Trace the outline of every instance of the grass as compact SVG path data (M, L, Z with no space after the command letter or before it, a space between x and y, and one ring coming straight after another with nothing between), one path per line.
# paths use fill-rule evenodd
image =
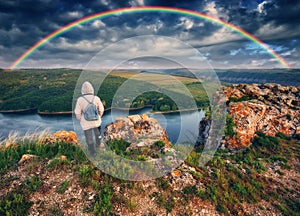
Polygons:
M149 148L148 146L144 147L136 148L128 150L127 149L130 145L131 144L123 140L119 140L115 139L108 142L107 145L114 153L125 158L132 160L141 161L146 161L150 159L148 158L160 158L162 155L161 150L165 145L166 144L162 141L158 141L154 143Z
M29 191L34 192L38 190L38 189L43 183L41 179L39 179L39 177L35 175L36 176L28 177L25 181L25 187L28 188Z
M285 215L297 215L296 210L298 206L298 201L294 198L289 198L291 193L300 195L294 188L285 189L279 188L275 190L270 190L271 184L276 184L272 178L265 178L264 176L267 171L267 167L277 164L280 166L280 170L273 171L280 175L285 175L285 169L291 169L290 161L300 156L299 146L300 142L296 139L286 135L279 134L275 137L270 136L260 133L253 140L252 145L245 149L236 152L232 152L225 150L218 150L215 154L213 159L209 161L207 165L203 167L198 167L199 158L201 155L201 149L193 149L184 161L191 166L195 167L197 175L195 175L195 171L190 173L205 186L200 189L190 186L183 188L182 192L184 199L190 199L196 195L203 200L208 200L216 204L216 210L225 215L230 215L245 214L242 204L247 203L251 204L260 202L262 200L273 203L280 203L280 205L273 206Z
M93 211L94 214L97 215L111 215L112 213L113 205L111 202L113 195L113 188L110 181L107 181L101 188L98 193L96 197L94 206Z
M291 193L296 197L299 193L296 188L286 187L278 187L274 189L275 179L264 177L268 167L277 163L281 168L276 171L279 176L284 175L288 169L299 169L293 166L291 161L300 157L300 140L280 134L275 137L268 136L259 132L253 140L252 145L242 151L234 152L218 150L212 160L204 167L198 167L198 161L201 154L200 150L196 149L191 152L186 161L189 165L195 167L195 171L189 171L201 184L201 189L194 185L184 187L182 191L174 192L168 179L163 177L155 180L155 187L159 191L151 193L150 197L154 199L157 206L164 209L167 214L173 212L180 205L184 206L195 197L211 202L216 206L216 210L225 215L231 215L246 214L243 210L243 203L255 204L263 200L273 204L276 209L285 215L298 215L300 203L298 198L292 198ZM92 187L95 191L96 195L90 207L85 207L85 211L92 212L96 215L113 215L113 207L121 200L128 200L124 203L130 211L135 212L139 207L138 200L121 197L117 199L115 195L114 186L121 185L120 197L124 191L135 191L139 194L147 194L148 190L139 189L139 183L121 181L106 175L92 165L78 146L69 143L39 144L43 137L35 135L20 139L15 133L9 137L9 145L3 142L0 149L0 171L2 176L10 169L15 169L22 155L30 153L39 156L38 162L46 159L52 161L45 167L51 171L66 166L77 173L82 187ZM21 182L24 187L12 189L9 193L0 195L0 215L26 215L32 205L28 200L30 194L40 190L44 182L39 176L33 175ZM142 153L149 155L150 150L142 149L136 152L124 153L129 143L116 141L110 148L122 155L134 157ZM72 183L65 179L57 188L56 192L63 194ZM17 179L7 175L0 182L0 188L7 187L13 181ZM62 215L62 210L53 207L52 215ZM158 142L152 146L156 150L160 150L164 143ZM63 161L58 158L62 155L66 155L68 159ZM136 159L144 160L145 158L133 157ZM183 216L183 212L175 212Z

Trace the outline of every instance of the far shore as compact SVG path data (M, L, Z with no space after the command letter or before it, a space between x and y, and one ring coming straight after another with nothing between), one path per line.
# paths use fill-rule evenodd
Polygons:
M5 114L31 114L35 113L41 115L72 115L73 113L73 111L69 111L53 112L42 112L37 110L37 108L27 108L29 109L11 110L0 110L0 113ZM151 110L150 112L154 114L166 114L171 113L186 112L200 110L205 109L203 108L199 108L195 109L185 109L179 110L161 111L155 111ZM153 107L152 105L146 105L146 106L135 108L128 108L112 107L105 109L104 112L114 109L117 110L128 110L130 111L141 110L141 109Z

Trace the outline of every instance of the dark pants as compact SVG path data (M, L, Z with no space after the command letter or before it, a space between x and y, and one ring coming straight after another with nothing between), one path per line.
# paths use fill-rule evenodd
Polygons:
M85 136L87 145L89 150L91 154L94 154L95 152L95 144L98 147L101 143L101 138L100 140L101 132L101 125L100 127L89 129L84 131Z

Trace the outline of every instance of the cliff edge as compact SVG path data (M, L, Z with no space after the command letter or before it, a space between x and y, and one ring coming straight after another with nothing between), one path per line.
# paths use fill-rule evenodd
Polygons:
M248 146L258 131L274 137L278 133L283 133L288 135L299 134L300 132L300 87L288 86L282 86L278 84L240 84L238 85L233 85L225 88L224 91L227 101L228 111L234 123L232 126L234 132L230 136L226 136L223 142L223 144L229 147L237 147L239 148Z

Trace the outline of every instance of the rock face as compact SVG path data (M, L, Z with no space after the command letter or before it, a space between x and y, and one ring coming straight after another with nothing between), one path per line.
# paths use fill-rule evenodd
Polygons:
M157 141L161 141L165 142L167 148L169 146L169 142L167 134L164 128L159 124L157 120L153 118L150 118L145 114L142 115L135 115L124 117L117 118L115 122L110 124L106 126L104 133L104 142L108 142L111 140L118 139L116 140L122 139L130 143L131 143L129 149L148 146L150 146Z
M273 136L279 132L290 135L296 133L300 133L300 87L287 86L283 86L276 84L254 84L250 85L246 84L240 84L225 88L224 92L227 99L228 109L236 125L234 129L237 134L233 137L225 137L224 143L229 147L244 147L249 145L251 140L257 131Z

